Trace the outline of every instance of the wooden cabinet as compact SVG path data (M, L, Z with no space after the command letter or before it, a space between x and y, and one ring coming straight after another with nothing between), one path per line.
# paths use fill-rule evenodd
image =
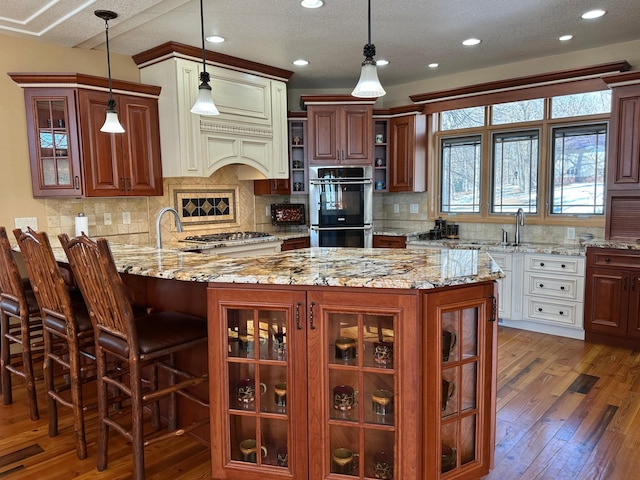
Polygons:
M292 238L283 240L281 247L281 251L287 251L305 248L310 248L310 236L303 236L301 237Z
M437 398L437 402L427 402L423 411L426 426L422 430L425 460L425 475L421 477L402 477L398 478L461 479L477 479L487 474L492 466L495 440L495 415L497 332L497 304L495 284L491 283L460 289L437 290L423 295L423 317L430 320L424 323L425 354L422 360L424 383L423 391L426 398Z
M126 95L114 95L118 115L125 132L121 134L106 134L100 130L104 120L109 94L105 92L96 92L88 90L82 90L78 92L80 118L82 123L82 152L84 160L85 178L85 195L102 197L135 195L140 196L162 196L163 188L160 148L157 100Z
M32 179L33 197L82 196L84 192L79 143L78 127L75 115L76 109L76 97L73 90L61 88L25 89L26 112Z
M78 74L11 74L12 79L24 88L34 197L84 196L95 197L136 195L141 196L162 195L163 189L160 150L157 99L160 92L160 87L114 81L114 90L130 93L114 95L119 119L125 129L124 134L110 134L99 131L105 121L108 97L108 79Z
M382 235L373 235L373 248L397 248L402 249L406 248L406 236Z
M585 298L585 314L584 321L587 340L598 341L636 348L640 343L640 252L634 252L611 249L587 248L587 268Z
M640 72L626 72L606 79L612 88L612 109L611 113L608 146L607 194L606 211L605 239L636 242L640 237Z
M308 105L308 131L309 141L308 156L310 165L372 165L371 146L373 142L372 127L372 105L350 104L348 105Z
M211 285L208 290L210 327L209 356L211 416L212 478L240 480L253 476L268 480L291 479L325 480L347 475L361 479L384 478L410 479L429 478L479 478L489 471L494 442L495 354L496 343L494 282L443 290L415 291L368 290L347 288L243 286L235 284ZM443 361L442 332L454 332L457 339L447 360ZM456 384L446 409L442 404L443 381Z
M421 114L413 114L396 117L392 117L389 121L389 192L421 192L426 190L426 116Z
M254 180L254 195L266 195L275 194L286 195L290 194L290 179L266 179L262 180Z

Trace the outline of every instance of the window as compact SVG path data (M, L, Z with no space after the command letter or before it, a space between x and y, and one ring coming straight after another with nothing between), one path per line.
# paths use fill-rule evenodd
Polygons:
M606 124L599 124L552 129L552 154L553 176L551 214L586 214L591 215L604 213L604 183L606 152L606 140L607 128Z
M478 213L480 209L481 159L481 135L446 139L441 140L440 156L441 160L441 208L443 212L453 213L457 212Z
M592 92L551 97L551 118L564 118L577 116L592 115L611 112L611 90Z
M493 105L491 109L491 123L494 125L542 120L544 116L544 99L540 98L538 99L512 102Z
M485 108L481 106L482 107L475 107L452 110L442 112L440 116L441 120L441 124L440 128L444 131L449 130L469 128L483 126L485 122L484 116Z
M539 131L534 131L499 133L493 135L492 161L493 171L493 191L491 207L493 213L505 213L516 212L520 207L527 213L537 213L539 147Z

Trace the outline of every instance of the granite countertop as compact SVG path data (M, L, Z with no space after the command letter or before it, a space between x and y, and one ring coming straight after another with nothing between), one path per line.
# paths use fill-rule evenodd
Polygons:
M523 243L519 245L509 244L503 244L499 242L485 241L445 240L408 240L406 245L418 245L430 247L443 247L451 249L470 249L493 252L516 253L533 253L563 255L576 256L585 256L586 249L584 245L565 245L547 244Z
M608 248L626 250L640 250L640 243L636 243L628 242L630 243L612 241L602 240L593 240L585 242L585 246L592 248Z
M401 249L311 248L273 254L239 258L229 258L216 255L200 254L170 249L157 250L151 247L111 244L113 255L119 272L143 276L201 282L317 286L337 286L375 288L426 289L479 282L503 278L504 274L488 254L479 250L443 249L405 250ZM66 256L61 248L54 248L57 260L66 263Z

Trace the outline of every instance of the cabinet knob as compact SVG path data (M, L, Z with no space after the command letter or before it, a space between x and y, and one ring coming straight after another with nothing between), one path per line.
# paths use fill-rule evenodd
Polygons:
M539 286L541 288L545 287L544 286L544 284L540 283Z
M565 287L563 286L560 287L561 290L565 290Z
M566 267L564 263L563 265L562 263L561 268L565 268Z
M542 312L543 309L540 307L538 309L539 312Z
M545 266L545 263L544 262L540 262L540 266L543 267Z
M559 311L559 314L562 315L565 313L563 311Z
M610 258L609 257L605 257L605 262L610 262Z

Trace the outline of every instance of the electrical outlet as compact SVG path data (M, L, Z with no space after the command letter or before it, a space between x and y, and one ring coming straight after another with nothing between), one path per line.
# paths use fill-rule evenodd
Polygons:
M19 228L22 230L26 230L27 227L31 227L34 230L38 231L38 226L37 217L21 217L17 218L14 218L14 228Z
M265 209L265 215L268 217L270 217L271 212L270 211L270 206L266 206Z
M419 205L417 204L410 204L410 213L419 213Z
M104 214L104 225L111 225L112 223L111 213L107 212L105 213Z
M131 224L131 216L130 212L123 212L122 215L122 223L126 225Z
M398 214L399 212L399 204L393 204L393 210L394 214Z
M567 227L567 231L566 232L568 241L569 240L574 240L575 238L575 227Z

